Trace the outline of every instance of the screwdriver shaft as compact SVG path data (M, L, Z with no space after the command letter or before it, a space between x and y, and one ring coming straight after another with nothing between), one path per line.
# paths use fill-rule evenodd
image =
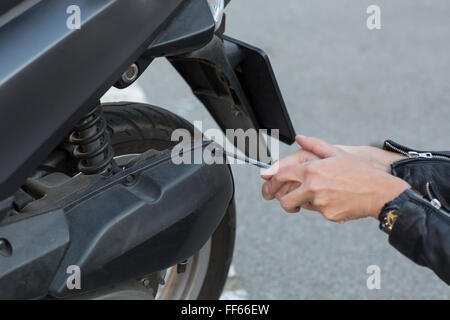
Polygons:
M240 155L236 153L230 152L226 150L223 150L224 154L233 158L244 161L244 162L257 166L257 167L267 169L271 167L271 165L257 160L251 158L244 155Z

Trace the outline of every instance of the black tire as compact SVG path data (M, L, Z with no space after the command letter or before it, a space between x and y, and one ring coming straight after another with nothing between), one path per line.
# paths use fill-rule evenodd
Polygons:
M173 148L177 142L170 141L172 133L175 129L182 128L194 133L194 126L184 119L164 109L149 105L125 102L103 104L104 117L107 121L115 156L144 152L150 149L161 151ZM230 204L224 217L212 237L212 248L205 280L202 286L198 299L205 300L219 298L223 290L231 263L234 249L236 222L235 201Z

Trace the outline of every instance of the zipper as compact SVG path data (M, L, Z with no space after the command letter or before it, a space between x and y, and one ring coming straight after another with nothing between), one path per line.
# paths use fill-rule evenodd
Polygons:
M450 161L450 156L447 156L442 154L438 154L430 152L421 152L404 149L403 149L399 146L394 146L391 142L387 141L386 140L385 145L385 146L392 151L395 151L408 157L414 159L414 158L429 159L438 159Z
M414 197L418 200L428 204L431 203L424 197L422 197L417 194L415 192L411 195ZM439 213L445 216L447 217L445 218L450 218L450 213L446 211L442 210L441 209L436 207L432 204L433 206L434 207L438 209ZM430 187L430 191L431 193L431 189Z
M441 203L437 198L434 193L432 189L431 184L432 183L428 182L426 184L426 189L430 202L432 206L438 209L440 209L442 208L442 204Z
M392 165L393 167L397 164L409 163L411 161L416 161L413 159L433 160L450 161L450 154L439 152L425 152L410 150L408 148L398 144L390 140L384 142L385 150L394 151L400 154L404 155L409 159L402 159L395 161ZM446 216L450 217L450 207L445 198L444 198L440 197L432 182L426 182L426 192L429 199L429 203L425 197L422 198L423 201L426 201L441 212L445 213ZM442 201L438 200L442 198Z
M430 181L431 182L427 182L426 187L426 191L430 200L431 204L435 207L439 209L442 209L450 213L450 207L448 203L444 197L442 197L442 193L441 195L436 188L436 184Z

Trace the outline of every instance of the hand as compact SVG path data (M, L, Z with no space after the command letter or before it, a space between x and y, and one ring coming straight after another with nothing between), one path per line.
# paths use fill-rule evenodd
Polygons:
M288 181L291 185L289 192L278 198L282 206L287 212L298 212L301 207L320 212L329 220L339 222L371 216L377 218L384 204L392 200L404 191L410 187L406 182L383 171L375 169L370 163L336 146L332 146L321 140L315 138L297 137L297 141L302 147L304 151L311 153L318 158L308 160L280 167L263 186L263 194L266 199L273 198Z
M354 146L336 145L334 146L340 149L346 151L371 165L375 168L390 173L391 171L391 164L395 161L406 157L404 155L380 149L375 147L365 146ZM313 153L303 149L297 151L289 156L284 158L272 165L270 169L264 171L261 176L264 180L269 180L278 170L296 163L302 163L320 158ZM263 188L263 197L267 200L271 200L275 198L279 200L286 194L299 186L299 182L294 182L288 181L278 188L276 192L273 194L265 190L267 183ZM297 136L296 139L301 148L303 146L298 142L302 140L301 136ZM316 138L310 138L313 143Z
M266 180L269 181L272 177L279 169L283 168L288 167L295 164L308 162L314 160L321 159L315 155L311 152L301 149L286 157L274 163L271 168L262 172L261 177ZM295 189L300 186L300 183L295 181L287 181L282 185L273 193L263 193L264 198L267 200L271 200L275 198L279 200L281 199L281 197Z

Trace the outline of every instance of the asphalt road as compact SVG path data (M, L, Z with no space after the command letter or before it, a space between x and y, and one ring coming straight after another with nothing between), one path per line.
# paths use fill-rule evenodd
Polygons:
M375 0L370 1L352 0L287 0L279 1L251 0L239 1L233 0L227 10L227 34L262 48L269 54L296 131L304 135L320 137L333 143L358 145L380 143L387 137L417 148L436 149L450 149L450 40L450 2L443 0L426 1L420 0ZM390 246L375 220L362 220L340 225L325 221L318 213L305 212L295 215L284 214L277 202L265 202L260 195L261 182L258 169L237 164L234 168L238 214L237 240L233 266L225 297L262 299L450 299L450 288L442 282L429 270L415 265ZM156 60L131 92L144 91L138 98L169 109L180 114L191 121L203 120L203 128L217 127L210 116L193 96L184 82L164 60ZM371 3L381 6L382 30L369 31L366 26L366 9ZM381 269L381 290L368 290L366 269L369 265L378 265ZM297 148L282 145L281 155L287 155Z

